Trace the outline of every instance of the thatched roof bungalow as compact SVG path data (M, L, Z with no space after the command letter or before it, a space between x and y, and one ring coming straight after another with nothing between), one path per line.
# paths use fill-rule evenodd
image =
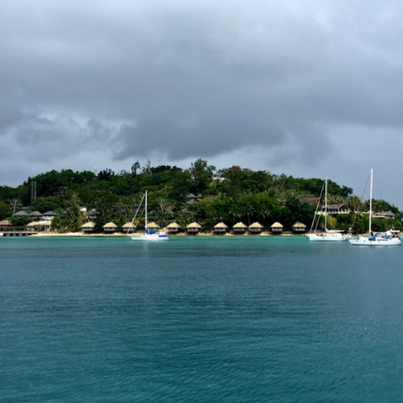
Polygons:
M81 227L84 233L90 233L94 232L95 223L91 222L89 222L85 224Z
M306 225L300 222L296 222L292 227L294 233L304 233L306 230Z
M264 227L260 223L256 222L249 226L249 230L251 234L260 234L262 231Z
M228 228L229 227L225 224L221 222L214 226L214 232L217 234L225 234Z
M281 234L283 230L283 225L278 222L275 222L275 223L271 225L271 230L273 234Z
M130 233L134 232L134 231L136 227L137 226L133 223L129 222L125 224L122 227L123 232L126 233Z
M112 222L109 222L103 226L103 229L105 233L114 233L116 231L117 227L117 225Z
M234 234L244 234L246 231L248 227L243 223L241 222L239 222L232 227L233 229Z
M202 227L201 226L201 225L196 222L194 222L190 224L186 227L186 231L188 234L192 234L195 235L199 233Z
M180 225L175 222L172 223L167 226L167 229L168 233L178 233L181 227L180 226Z
M154 222L150 222L152 223L148 223L147 228L150 231L159 231L160 227L159 225Z

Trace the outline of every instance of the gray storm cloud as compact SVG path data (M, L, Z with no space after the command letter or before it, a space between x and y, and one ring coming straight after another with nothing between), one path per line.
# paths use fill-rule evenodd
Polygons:
M93 151L110 163L141 158L158 153L173 162L195 157L214 158L251 147L277 151L276 155L271 153L265 166L284 164L297 160L303 166L318 165L335 157L335 139L328 134L338 130L338 140L344 137L343 127L365 127L372 131L383 127L399 131L403 123L401 110L403 89L401 27L402 6L396 2L376 3L317 1L248 2L210 1L192 3L181 1L133 1L68 2L44 0L35 2L0 2L3 11L0 17L0 54L2 62L0 112L0 141L15 149L12 157L26 158L29 150L31 163L40 158L39 150L46 150L48 164L64 159L73 165ZM348 142L354 142L350 129Z

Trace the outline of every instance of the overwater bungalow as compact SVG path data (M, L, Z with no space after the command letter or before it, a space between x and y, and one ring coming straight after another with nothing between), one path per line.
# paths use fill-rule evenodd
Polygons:
M186 227L186 231L188 235L197 235L200 231L202 227L201 226L201 225L196 222L193 222Z
M103 229L105 233L114 233L116 231L117 227L117 225L112 222L109 222L103 226Z
M275 222L275 223L271 225L271 229L272 233L277 235L281 235L283 230L283 225L278 222Z
M175 222L173 222L167 226L167 232L171 234L173 234L178 233L181 228L181 226Z
M252 234L259 234L263 231L264 227L260 223L256 222L249 226L249 232Z
M235 234L244 234L247 230L248 227L243 223L241 222L239 222L232 227L234 235Z
M298 234L303 233L306 231L306 225L300 222L296 222L292 227L294 233Z
M227 232L228 226L225 224L221 222L214 226L214 230L215 234L225 234Z

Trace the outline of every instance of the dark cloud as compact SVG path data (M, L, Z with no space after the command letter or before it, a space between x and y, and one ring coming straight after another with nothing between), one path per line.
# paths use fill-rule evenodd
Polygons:
M3 6L0 21L0 55L2 62L0 81L0 142L14 149L9 158L21 158L37 169L52 169L68 162L71 168L82 167L85 159L93 166L95 157L112 166L158 154L168 162L175 163L201 157L237 165L231 158L249 153L254 164L261 164L261 169L277 168L300 173L326 175L325 169L341 174L339 167L359 164L350 153L348 147L357 146L362 128L373 134L388 129L384 142L369 149L370 158L387 158L389 151L385 144L395 141L403 125L402 101L403 85L401 26L402 6L397 1L360 3L311 0L307 2L248 2L210 1L194 4L183 1L137 1L64 2L44 0L34 2L0 2ZM11 176L21 181L15 171Z

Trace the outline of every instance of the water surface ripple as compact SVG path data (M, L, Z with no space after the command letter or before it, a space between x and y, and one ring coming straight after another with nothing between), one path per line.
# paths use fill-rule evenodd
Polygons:
M346 243L327 245L310 243L304 238L176 238L164 243L142 243L124 239L70 239L0 239L0 402L330 402L403 402L403 319L403 248L355 248Z

